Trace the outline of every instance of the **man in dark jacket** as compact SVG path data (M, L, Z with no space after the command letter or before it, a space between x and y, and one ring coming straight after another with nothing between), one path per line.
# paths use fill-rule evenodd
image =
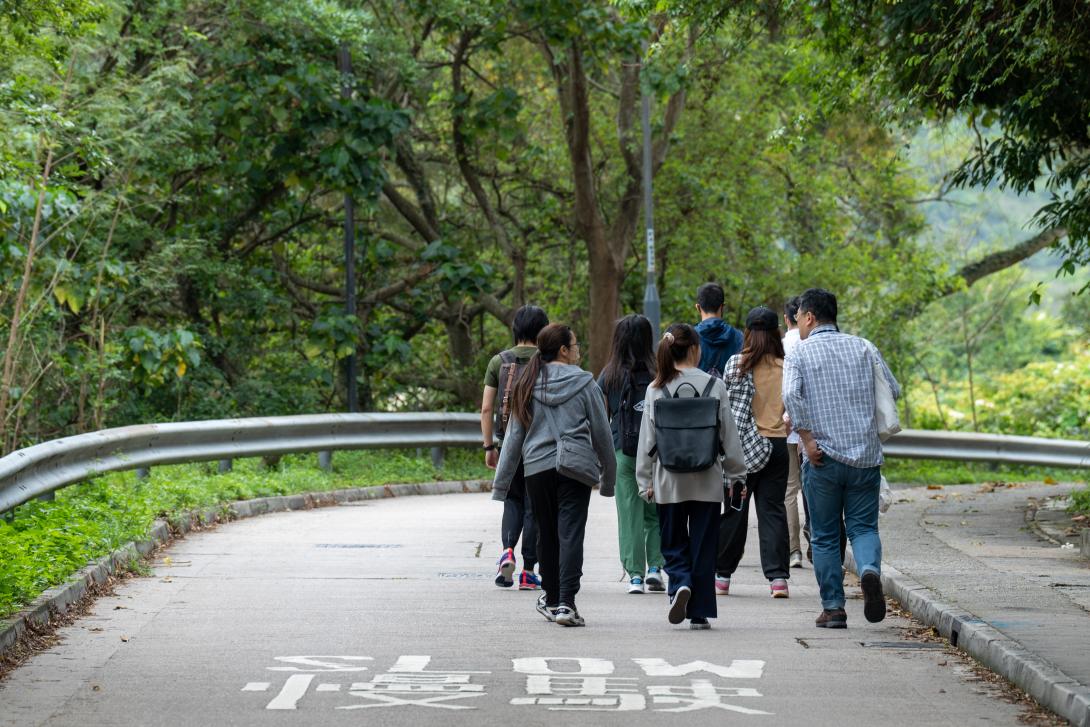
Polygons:
M728 359L742 350L743 344L743 334L723 320L724 294L723 288L717 283L710 282L702 285L697 292L696 307L702 320L695 328L701 338L701 356L699 368L717 378L721 378Z

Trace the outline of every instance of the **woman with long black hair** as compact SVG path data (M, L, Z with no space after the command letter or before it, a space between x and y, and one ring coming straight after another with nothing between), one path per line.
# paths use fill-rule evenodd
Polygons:
M657 351L657 376L647 390L637 456L636 475L642 497L657 502L661 534L661 547L669 580L670 606L667 620L676 625L689 617L692 630L710 629L709 619L717 616L714 584L717 538L716 525L723 497L723 483L745 477L745 468L741 447L730 410L724 383L698 368L701 355L700 337L689 324L674 324L667 329ZM701 437L698 441L711 449L689 451L692 438L665 436L670 433L664 425L663 437L658 436L656 421L684 427L685 421L665 421L661 417L684 397L705 397L715 400L712 427L701 421L704 430L713 432L711 438ZM688 468L676 466L678 459L690 460Z
M575 597L580 587L584 537L592 486L599 483L602 496L613 496L616 472L611 435L601 392L591 375L577 365L581 354L576 336L568 326L552 324L542 329L537 338L537 352L520 375L511 397L512 413L493 484L493 500L504 500L520 459L539 534L539 566L544 592L538 599L537 610L547 619L565 626L585 626L585 622L576 608Z
M637 313L618 319L613 334L610 357L599 377L598 384L606 398L617 465L616 502L620 559L628 580L628 593L643 593L646 588L652 591L664 591L662 568L664 563L660 545L660 529L655 505L640 498L635 475L635 463L647 387L654 377L656 370L652 328L649 319Z
M788 598L789 541L785 503L789 469L786 425L783 420L784 408L781 392L782 388L784 351L776 313L767 307L757 307L750 311L746 320L743 351L728 360L724 374L732 411L744 449L748 474L745 487L729 494L719 525L719 553L716 569L716 591L724 596L729 593L731 578L743 555L748 529L749 500L754 500L757 517L761 564L773 598Z

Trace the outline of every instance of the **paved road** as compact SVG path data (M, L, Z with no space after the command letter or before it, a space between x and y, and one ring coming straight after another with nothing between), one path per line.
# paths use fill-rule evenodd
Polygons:
M492 583L500 507L482 494L373 500L359 505L266 516L191 535L164 553L150 577L133 579L97 603L92 613L61 632L61 645L34 658L0 684L0 726L303 725L519 725L682 724L931 725L1018 724L1019 711L976 680L960 658L904 639L905 621L893 616L877 626L864 623L860 599L848 604L849 630L828 632L812 626L819 607L811 570L794 571L791 600L771 600L752 551L748 554L710 632L694 632L667 624L664 595L626 595L619 579L612 500L593 497L581 606L588 628L568 629L547 623L533 611L534 593L497 589Z

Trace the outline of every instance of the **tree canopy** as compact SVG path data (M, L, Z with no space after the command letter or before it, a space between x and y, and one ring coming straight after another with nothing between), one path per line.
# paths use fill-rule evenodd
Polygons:
M753 304L780 306L788 295L819 284L839 292L846 325L874 339L906 370L918 352L907 317L1063 237L1058 224L1077 232L1078 182L1039 235L979 257L950 256L925 242L922 204L938 194L902 154L923 108L940 115L966 109L924 86L941 64L896 86L889 69L898 61L890 7L858 3L835 15L824 6L740 2L645 9L636 4L566 0L453 0L285 3L268 0L55 0L44 3L0 3L0 196L0 351L0 419L4 450L52 436L141 421L296 413L346 407L341 361L358 356L360 409L471 408L477 404L485 361L509 341L513 310L531 301L580 331L592 369L602 365L614 318L640 308L646 262L639 236L642 201L639 108L641 93L651 95L657 270L665 320L692 320L694 290L711 278L727 287L727 319L737 324ZM1007 180L1005 148L1031 133L998 117L975 151ZM343 232L346 195L356 201L356 309L345 309ZM1074 139L1051 152L1056 175L1071 173L1085 146ZM954 178L983 182L968 160ZM950 58L945 73L963 73L966 63ZM352 69L337 66L342 50L352 57Z

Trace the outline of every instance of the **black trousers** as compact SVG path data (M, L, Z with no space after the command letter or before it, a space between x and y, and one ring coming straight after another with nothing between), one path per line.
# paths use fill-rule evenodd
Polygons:
M734 510L726 499L719 525L719 550L716 568L717 574L722 577L730 577L737 568L744 552L748 531L749 501L754 500L758 521L758 531L762 569L767 579L789 578L789 540L785 502L789 466L786 438L769 438L773 448L768 461L761 470L748 476L746 485L750 495L742 501L742 510Z
M719 502L684 501L679 503L657 505L661 536L661 547L669 580L669 593L672 597L681 586L689 586L691 590L686 616L690 618L717 618L714 583L717 542L716 521L720 508Z
M538 529L539 547L538 554L540 575L547 605L556 606L563 604L574 607L582 573L584 539L592 488L574 480L560 475L554 469L525 477L526 488L530 498Z
M503 504L503 514L501 526L501 541L504 549L516 547L521 535L522 545L523 569L532 571L538 560L538 533L531 502L526 489L523 467L520 461L513 478L506 498Z

